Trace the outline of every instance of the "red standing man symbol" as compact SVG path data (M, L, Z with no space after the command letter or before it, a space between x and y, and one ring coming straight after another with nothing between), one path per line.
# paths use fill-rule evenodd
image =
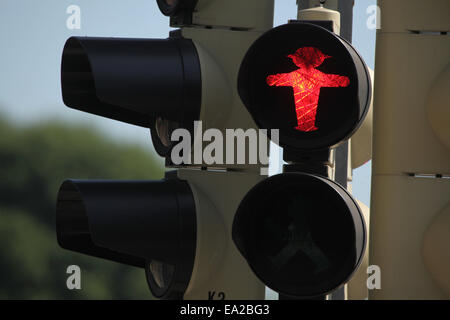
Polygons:
M331 74L327 74L315 69L322 64L324 60L331 57L322 53L319 49L312 47L301 47L294 54L288 55L299 69L289 73L269 75L266 80L268 85L273 86L289 86L293 87L297 120L298 125L295 129L306 132L314 131L318 129L315 125L317 109L319 100L320 90L323 87L347 87L350 83L349 77Z

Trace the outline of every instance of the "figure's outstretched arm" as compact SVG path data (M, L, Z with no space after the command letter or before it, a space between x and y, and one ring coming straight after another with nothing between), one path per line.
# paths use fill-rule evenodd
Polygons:
M270 86L292 86L290 74L288 73L284 73L282 74L269 75L266 79L267 84Z
M329 74L324 74L327 80L326 87L346 87L350 84L350 80L348 77L339 75Z

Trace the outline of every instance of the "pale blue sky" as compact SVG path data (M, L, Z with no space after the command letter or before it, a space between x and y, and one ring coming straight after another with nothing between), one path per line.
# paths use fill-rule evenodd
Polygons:
M0 0L0 111L2 115L19 124L33 123L53 118L69 122L76 122L94 126L114 139L132 142L153 149L148 130L76 111L65 107L62 102L60 90L60 61L62 49L66 39L72 35L163 38L167 37L169 32L168 19L160 13L155 0ZM355 0L353 42L372 69L374 64L375 30L369 30L366 23L369 16L366 12L369 5L375 4L376 0ZM369 205L370 193L370 163L354 171L353 191L356 197ZM296 18L296 0L275 0L275 10L274 25L279 25ZM67 15L66 10L71 3L81 7L81 30L69 30L66 26Z

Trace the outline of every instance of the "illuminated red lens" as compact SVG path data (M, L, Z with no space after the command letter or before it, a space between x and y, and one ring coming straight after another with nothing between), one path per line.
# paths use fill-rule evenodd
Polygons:
M294 95L298 126L295 129L306 132L314 131L318 129L315 125L316 116L320 92L321 87L347 87L350 83L349 77L331 74L327 74L315 69L322 64L324 60L331 57L324 54L318 49L313 47L301 47L293 54L288 56L299 69L289 73L269 75L266 80L269 86L291 86L294 91Z

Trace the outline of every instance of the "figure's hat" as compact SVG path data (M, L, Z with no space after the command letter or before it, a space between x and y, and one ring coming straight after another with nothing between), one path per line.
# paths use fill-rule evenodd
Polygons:
M303 47L298 49L294 52L296 53L286 56L292 59L295 64L300 67L310 67L315 68L321 65L325 59L332 57L322 53L322 51L316 48L312 47Z

